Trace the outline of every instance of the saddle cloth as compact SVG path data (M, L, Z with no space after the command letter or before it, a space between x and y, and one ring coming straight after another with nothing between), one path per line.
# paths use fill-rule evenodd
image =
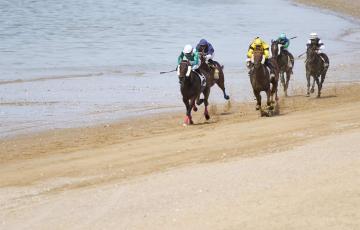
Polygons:
M200 78L201 84L201 92L203 92L206 86L206 78L203 74L199 73L196 71L194 71L199 78Z

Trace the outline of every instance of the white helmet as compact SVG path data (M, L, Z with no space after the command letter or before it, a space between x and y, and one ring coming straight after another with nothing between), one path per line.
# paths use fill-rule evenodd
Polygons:
M183 53L186 54L190 54L193 50L193 49L192 45L188 44L186 45L185 46L183 50Z
M314 39L318 38L318 37L317 33L314 33L314 32L310 34L310 39Z

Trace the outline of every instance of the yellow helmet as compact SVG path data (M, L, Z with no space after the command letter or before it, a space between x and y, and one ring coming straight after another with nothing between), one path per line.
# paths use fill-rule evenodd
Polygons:
M256 46L258 46L262 45L262 40L260 38L256 38L254 42L255 47Z

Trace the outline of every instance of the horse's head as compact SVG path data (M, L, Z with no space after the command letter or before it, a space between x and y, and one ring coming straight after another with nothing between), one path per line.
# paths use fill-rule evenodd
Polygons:
M179 79L180 84L183 85L187 77L188 78L190 76L191 72L191 65L189 61L185 60L183 60L178 66L177 72Z
M307 61L310 62L314 61L318 54L317 53L317 48L314 46L309 46L307 49Z
M260 67L262 63L260 62L262 62L264 53L262 49L255 49L253 53L253 59L254 67L256 68Z
M279 54L279 42L276 40L272 40L271 47L271 52L273 57L277 58L277 57Z

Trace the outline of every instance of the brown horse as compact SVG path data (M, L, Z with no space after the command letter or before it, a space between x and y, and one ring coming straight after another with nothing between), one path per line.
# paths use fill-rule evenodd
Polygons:
M193 124L191 113L192 107L196 111L195 101L197 100L199 105L203 102L205 106L204 115L207 120L211 119L210 118L207 107L208 105L208 99L210 92L210 88L207 84L203 82L205 77L198 71L193 71L190 62L183 60L178 67L178 74L180 86L180 90L183 98L183 101L186 107L186 115L184 123L185 125ZM204 99L201 99L201 103L199 99L201 92L204 96Z
M209 70L209 76L208 83L210 86L211 87L215 84L217 84L220 89L222 90L224 99L227 100L231 99L230 98L226 93L224 79L224 74L223 70L224 66L221 65L216 61L210 59L208 62ZM200 54L200 59L202 63L206 63L205 54L204 52L200 50L199 52Z
M256 110L262 109L261 108L261 97L260 93L261 91L265 91L267 96L267 104L270 109L272 109L270 98L271 91L270 86L270 75L269 71L266 66L262 63L263 55L264 55L262 50L254 50L253 57L253 62L252 67L251 65L252 70L250 74L250 80L253 90L255 96L257 101Z
M271 46L271 50L273 59L276 61L279 68L279 73L285 96L288 96L287 92L289 84L289 81L291 77L292 71L294 64L294 60L290 52L289 52L285 50L280 50L279 47L279 43L277 40L273 40ZM290 59L292 64L290 67L289 62L289 57ZM286 81L285 78L285 73L286 75Z
M312 47L310 46L307 50L306 68L307 88L307 92L306 96L310 96L310 92L313 93L314 91L315 82L317 83L318 89L318 93L317 97L321 97L321 91L322 87L329 65L329 59L326 54L322 53L318 54L317 49L316 47ZM311 90L310 89L310 79L311 75L313 78L313 82ZM319 80L319 77L321 77L321 80Z

